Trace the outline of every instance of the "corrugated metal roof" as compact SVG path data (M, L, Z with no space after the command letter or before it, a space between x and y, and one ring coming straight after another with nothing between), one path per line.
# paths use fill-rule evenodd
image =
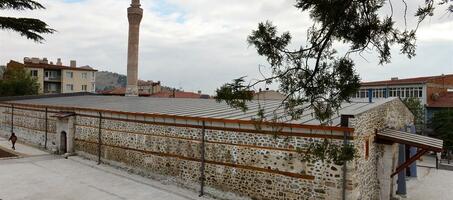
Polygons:
M416 134L409 133L390 129L386 129L386 130L377 133L377 138L380 139L392 141L398 143L404 144L429 150L438 151L442 151L443 147L443 141L439 139L429 137Z
M12 101L12 103L55 106L72 107L94 109L100 109L136 113L160 114L165 115L172 115L186 117L197 117L218 119L249 120L256 118L260 107L264 108L266 117L270 120L275 115L281 118L281 122L293 124L297 124L320 125L320 122L314 118L312 110L307 110L303 116L297 120L292 120L284 114L284 109L280 101L269 100L265 101L253 101L246 103L249 109L245 112L232 108L224 103L219 103L212 99L189 99L167 98L131 97L109 96L75 96L73 97L63 97ZM332 120L332 125L337 126L340 122L340 116L344 114L351 115L356 115L395 99L396 98L389 98L387 99L379 99L372 103L364 102L363 99L353 99L351 103L343 103L342 107Z

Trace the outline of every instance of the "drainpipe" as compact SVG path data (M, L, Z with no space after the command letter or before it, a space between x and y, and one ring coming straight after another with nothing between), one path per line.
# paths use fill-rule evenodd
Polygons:
M343 165L342 172L343 172L342 189L342 199L345 200L346 200L346 196L347 178L346 180L347 174L347 163L346 161ZM349 127L349 119L355 117L352 115L341 115L341 127ZM344 134L344 138L343 145L345 145L349 144L348 138L350 133L345 131Z
M200 193L199 197L202 197L204 194L205 175L205 121L202 122L202 126L201 147L201 163L200 172L201 170L200 181L201 186L200 189Z
M103 113L99 112L99 126L98 141L98 165L102 164L101 163L101 148L102 142L101 138L102 126L102 114Z

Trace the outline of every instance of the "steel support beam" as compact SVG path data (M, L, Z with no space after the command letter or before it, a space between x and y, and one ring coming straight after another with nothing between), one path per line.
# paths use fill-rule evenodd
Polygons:
M422 156L428 152L428 150L422 149L418 151L417 154L416 154L407 160L399 166L397 168L395 172L393 173L392 173L391 177L395 176L397 174L408 167L414 162L420 158Z

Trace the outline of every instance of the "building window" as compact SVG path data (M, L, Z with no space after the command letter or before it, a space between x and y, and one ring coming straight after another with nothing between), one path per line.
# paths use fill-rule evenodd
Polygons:
M67 84L66 86L66 90L69 91L73 91L74 88L72 84Z
M31 70L30 73L31 76L34 77L38 77L38 70Z
M83 79L87 79L87 73L82 73L82 77Z
M66 77L72 79L73 77L73 72L66 72Z
M87 91L87 85L82 85L82 91Z
M95 83L93 83L91 84L92 88L91 87L92 92L95 92L96 88L95 90Z

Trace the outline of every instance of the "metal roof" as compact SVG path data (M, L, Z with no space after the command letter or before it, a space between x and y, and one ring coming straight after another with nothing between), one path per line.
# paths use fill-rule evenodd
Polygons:
M285 113L280 101L271 100L263 101L252 101L247 103L249 110L245 112L232 108L223 102L219 103L212 99L188 99L166 98L134 97L108 96L73 96L71 97L60 97L11 101L8 103L25 104L46 106L54 106L71 107L93 109L98 109L136 113L158 114L179 116L186 117L197 117L219 119L246 120L250 120L257 117L257 113L260 107L265 109L265 116L271 119L275 115L282 118L281 122L293 124L297 124L320 125L320 122L314 118L312 110L307 110L299 120L292 120L283 113ZM377 99L372 103L364 102L363 99L353 99L351 103L343 103L342 107L339 111L332 119L332 125L337 126L340 122L340 116L345 114L350 115L357 115L382 104L395 99L396 98L389 98L387 99Z
M429 137L411 133L389 129L385 130L377 133L377 138L381 140L385 140L394 142L402 144L406 144L412 146L434 151L442 151L443 147L443 141L439 139Z

